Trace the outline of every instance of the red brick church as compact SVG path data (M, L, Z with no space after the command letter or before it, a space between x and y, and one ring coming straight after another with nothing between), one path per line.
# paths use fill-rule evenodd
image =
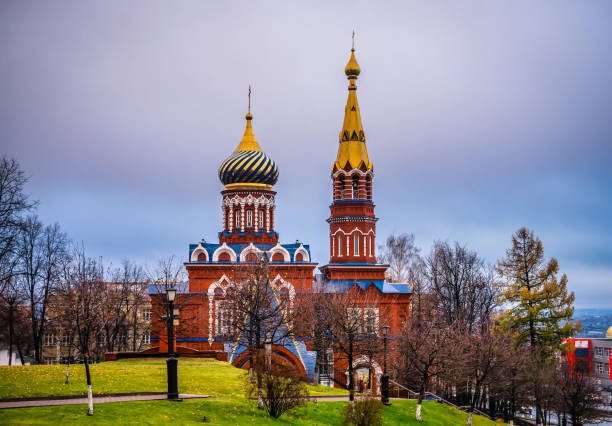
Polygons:
M398 334L408 314L411 292L408 284L389 283L384 279L388 265L376 263L376 222L373 186L374 170L368 154L356 90L360 69L352 48L350 59L345 69L349 82L343 125L339 135L338 154L331 167L332 199L329 219L329 262L316 270L318 264L311 257L309 245L301 242L281 243L275 225L275 184L279 176L278 166L261 148L253 132L250 108L246 116L246 130L236 149L220 166L218 176L224 186L221 192L222 223L217 243L200 242L189 246L189 253L185 265L189 281L184 284L183 305L175 335L177 352L184 355L214 355L239 367L246 366L247 357L223 338L227 335L227 315L221 302L237 265L257 259L257 253L266 252L270 260L268 268L271 284L293 301L297 295L313 292L313 283L323 281L342 291L352 289L358 294L373 293L381 305L390 313L390 335ZM296 340L291 347L275 347L274 352L288 361L312 380L330 385L334 382L329 375L338 383L347 383L347 361L337 360L324 368L317 364L317 357L307 340ZM158 335L151 338L158 352L167 352L165 329L161 324L157 324ZM364 354L358 354L353 364L359 375L370 365ZM382 365L375 358L369 374L377 389ZM157 292L152 285L151 293Z

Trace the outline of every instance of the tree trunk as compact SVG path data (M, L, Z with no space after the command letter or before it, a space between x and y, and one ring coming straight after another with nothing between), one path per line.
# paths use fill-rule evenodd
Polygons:
M416 411L416 420L420 422L422 421L421 410L422 402L424 394L423 390L424 388L425 387L421 386L421 390L418 397Z
M88 410L87 415L89 416L93 416L93 398L91 380L88 357L89 356L85 355L84 359L86 374L87 387L88 395Z
M473 413L471 409L468 414L468 418L467 423L468 426L472 426L472 423Z
M352 406L354 403L354 388L353 365L353 339L349 337L349 346L348 361L349 381L348 386L349 384L349 399Z
M13 320L14 314L14 309L13 305L10 305L9 310L9 336L8 361L8 365L11 366L12 364L12 347L14 335L14 323L13 325L14 319Z

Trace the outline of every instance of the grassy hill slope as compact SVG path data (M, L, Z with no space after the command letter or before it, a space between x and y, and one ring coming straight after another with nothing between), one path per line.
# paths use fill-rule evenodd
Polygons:
M127 423L150 424L165 424L172 422L179 424L201 424L205 415L214 424L261 425L265 424L310 425L337 425L343 423L342 410L346 402L314 402L285 414L278 420L271 419L255 407L255 402L244 398L245 372L222 362L212 360L182 358L179 362L179 392L207 394L212 398L204 400L186 400L182 402L156 401L96 404L94 417L87 417L85 405L28 408L0 410L0 424L34 424L79 423L116 425ZM63 385L64 366L46 366L0 367L0 398L11 398L58 395L85 394L83 365L71 366L71 385ZM91 367L94 393L106 393L152 391L164 391L166 386L165 359L140 359L102 363ZM423 409L424 425L443 425L466 424L467 414L434 402L426 402ZM391 425L420 424L414 420L415 401L392 401L394 405L385 408L384 423ZM336 394L346 394L343 390L310 386L311 395ZM491 425L495 423L475 415L474 425Z

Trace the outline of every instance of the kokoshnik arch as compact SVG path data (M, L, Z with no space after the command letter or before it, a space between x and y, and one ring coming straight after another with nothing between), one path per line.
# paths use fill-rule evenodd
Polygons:
M384 307L389 314L390 335L398 334L408 315L411 292L408 284L389 283L384 279L388 265L376 263L376 218L374 213L373 188L374 168L368 154L357 96L357 81L360 71L353 47L345 71L349 84L343 124L339 136L338 153L331 170L333 199L328 220L330 260L319 268L320 273L314 274L317 264L311 258L309 245L301 242L281 243L275 227L275 192L273 188L279 177L279 169L270 156L263 152L253 132L250 100L244 134L237 148L219 167L218 176L224 187L221 193L222 221L217 243L200 242L189 246L188 258L184 264L188 274L188 282L184 286L182 311L189 312L190 323L179 326L176 334L176 349L179 354L197 356L212 355L243 368L249 360L243 349L227 341L227 315L221 302L231 282L232 272L245 263L256 261L258 253L267 252L270 260L268 267L271 284L291 300L313 291L314 284L324 282L329 292L354 291L358 298L373 295L380 307L365 307L375 315ZM287 360L312 380L329 385L348 382L347 363L335 355L317 356L308 339L298 337L289 345L273 348L273 354ZM364 354L355 354L354 365L356 372L367 368L374 383L369 386L378 389L382 360L370 362ZM158 323L159 336L152 336L153 352L167 352L164 326ZM154 303L160 303L162 299L154 294L159 290L153 284L150 289ZM324 358L327 365L317 365Z

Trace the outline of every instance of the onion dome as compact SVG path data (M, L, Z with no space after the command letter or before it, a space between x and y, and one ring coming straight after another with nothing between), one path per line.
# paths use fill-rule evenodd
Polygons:
M251 124L252 117L249 106L249 112L245 117L247 121L245 131L242 140L234 152L223 162L219 168L218 175L222 183L227 187L247 185L269 187L275 184L278 178L279 172L275 162L262 151L254 135Z
M360 68L355 57L355 49L352 47L349 61L345 68L345 73L350 81L348 89L348 95L343 125L339 137L339 146L336 160L332 168L332 172L341 169L352 169L373 170L373 165L369 158L366 145L366 140L361 118L359 106L356 93L357 88L356 83L357 78L360 73Z
M609 327L606 333L606 338L612 338L612 326L610 327Z

